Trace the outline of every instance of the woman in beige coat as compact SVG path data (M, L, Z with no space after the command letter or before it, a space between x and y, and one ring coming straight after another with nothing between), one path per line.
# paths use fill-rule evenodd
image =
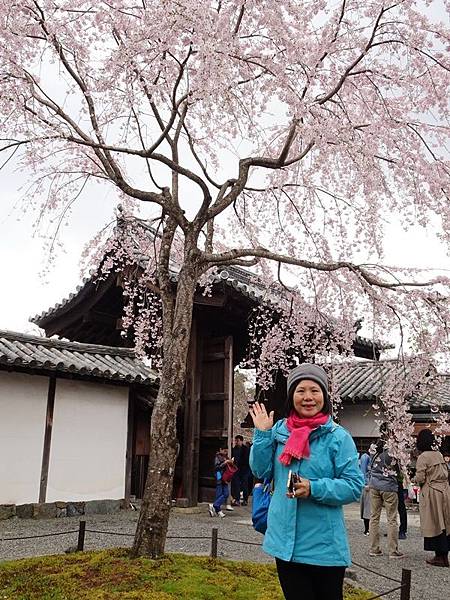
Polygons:
M417 448L421 453L417 459L415 480L421 487L419 507L421 528L424 539L424 550L435 552L434 558L425 560L428 564L443 567L449 567L448 555L450 547L450 489L447 472L447 466L441 453L433 450L434 436L430 430L426 429L419 432L417 439Z

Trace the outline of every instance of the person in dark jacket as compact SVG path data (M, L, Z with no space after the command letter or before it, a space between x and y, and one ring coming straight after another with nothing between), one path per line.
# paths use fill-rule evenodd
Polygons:
M251 495L254 484L254 479L253 474L249 465L248 470L248 474L247 487L249 495ZM250 442L246 442L245 445L247 446L248 452L248 459L250 459L250 454L252 443Z
M398 550L398 528L397 524L398 502L398 484L399 468L397 462L386 452L384 439L380 439L377 443L376 451L371 461L369 481L371 509L371 513L369 529L370 550L369 555L375 557L383 555L380 544L379 526L382 508L385 508L388 524L388 548L389 558L403 558L404 554Z
M369 472L369 468L371 460L369 453L365 452L361 455L359 463L361 471L364 477L365 485L361 496L360 507L360 514L364 524L364 530L363 534L366 536L369 536L369 527L371 511L370 502L370 490L368 484Z
M356 447L349 433L332 420L326 371L318 365L305 363L293 369L288 376L287 418L273 423L273 412L268 414L263 404L255 402L250 409L255 428L249 464L256 478L273 479L274 490L270 504L263 548L267 553L275 557L279 580L286 600L342 600L345 569L350 563L350 551L347 538L342 505L359 500L364 482L358 463ZM292 473L300 479L287 489L288 479L292 480Z
M231 482L231 494L233 498L232 506L237 506L241 505L241 491L242 493L242 505L246 506L248 502L248 497L249 493L248 486L249 458L249 448L244 443L243 435L236 435L234 439L234 445L232 449L232 456L235 464L238 468L237 472L235 473Z

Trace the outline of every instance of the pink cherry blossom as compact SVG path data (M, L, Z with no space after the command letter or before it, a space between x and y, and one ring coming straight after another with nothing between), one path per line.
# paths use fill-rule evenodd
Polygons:
M173 431L185 381L194 292L200 283L209 294L213 274L230 265L247 266L259 277L260 302L250 326L252 341L247 362L257 367L260 386L270 386L276 367L286 372L297 358L321 361L328 365L351 356L357 318L363 318L368 337L383 342L400 339L399 359L412 354L431 365L434 355L448 352L449 279L412 268L398 268L384 252L384 225L394 217L406 229L443 224L438 233L444 245L450 242L448 134L449 32L428 0L385 1L267 0L99 0L95 3L84 0L0 0L1 155L31 178L24 209L52 213L57 233L70 215L70 208L80 194L91 193L95 203L98 184L110 187L123 207L115 231L105 230L87 249L82 261L101 270L104 276L114 268L123 272L126 299L124 328L134 334L138 350L151 354L160 369L161 384L152 419L152 470L133 553L162 554L177 447L164 438L163 426ZM396 377L379 403L391 425L390 451L405 462L410 431L406 405L397 406L412 384ZM166 523L158 531L148 523Z

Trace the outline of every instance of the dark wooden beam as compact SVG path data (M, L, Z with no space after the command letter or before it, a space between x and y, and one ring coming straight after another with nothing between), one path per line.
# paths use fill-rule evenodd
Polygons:
M83 315L83 322L92 323L96 325L105 325L114 330L116 328L117 320L117 316L106 312L94 309L91 309Z
M131 385L129 389L128 406L127 435L126 461L125 476L125 498L126 508L128 508L130 504L131 488L132 462L133 454L133 444L134 422L134 414L135 398L134 389Z
M205 393L202 393L201 396L202 401L210 402L226 402L228 399L228 392L209 392ZM204 361L205 363L208 361Z
M227 440L227 444L228 443L229 433L228 427L224 428L208 429L202 428L201 435L202 438L217 438L220 440Z
M46 419L43 449L40 483L39 498L39 503L44 503L46 499L50 453L52 432L55 397L56 383L56 377L52 375L49 379Z
M204 357L204 362L213 362L221 360L225 360L227 357L225 353L226 352L213 352L208 354L208 355Z
M183 496L187 498L189 506L196 506L198 499L199 445L200 411L199 413L200 401L200 385L199 362L198 358L200 349L198 336L196 319L193 320L189 350L188 357L188 365L183 408L184 412L183 458L182 473L182 482Z
M227 300L227 296L224 294L219 294L215 293L211 296L206 296L197 292L194 297L194 303L200 306L223 307Z

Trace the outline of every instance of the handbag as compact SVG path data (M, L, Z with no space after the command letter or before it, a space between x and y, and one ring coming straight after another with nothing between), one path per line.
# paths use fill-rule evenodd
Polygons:
M232 479L234 475L237 471L238 467L232 463L227 463L226 467L223 473L222 474L222 481L225 483L229 483Z
M267 517L273 490L272 489L271 480L265 480L263 484L256 484L253 489L252 502L252 521L254 529L260 533L265 534L267 527Z

